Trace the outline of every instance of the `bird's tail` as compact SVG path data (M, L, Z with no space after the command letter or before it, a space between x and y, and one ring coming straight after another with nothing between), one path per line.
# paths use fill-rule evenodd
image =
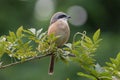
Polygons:
M55 57L53 53L50 57L51 57L50 60L49 69L48 73L49 75L53 75L54 71L54 61Z

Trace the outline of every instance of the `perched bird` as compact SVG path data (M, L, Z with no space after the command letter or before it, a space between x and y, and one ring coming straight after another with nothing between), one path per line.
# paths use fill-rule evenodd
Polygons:
M56 41L55 44L56 42L57 47L60 47L64 45L68 40L70 35L70 31L69 26L67 20L71 17L66 14L62 12L58 12L54 14L51 19L49 28L48 29L48 33L47 33L49 37L50 34L54 34L54 36L59 36ZM49 67L49 72L48 70L49 75L52 75L53 74L54 64L54 59L55 57L52 53Z

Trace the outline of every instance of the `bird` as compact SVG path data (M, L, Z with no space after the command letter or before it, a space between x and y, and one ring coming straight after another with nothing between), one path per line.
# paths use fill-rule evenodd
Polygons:
M55 42L56 46L58 47L62 47L68 40L70 36L70 29L68 23L68 19L71 18L70 16L63 12L56 12L51 18L50 22L50 26L48 28L48 33L47 34L48 36L52 34L56 37L57 36L59 36ZM49 75L53 75L54 71L54 63L55 55L51 54L50 57L50 61L48 73Z

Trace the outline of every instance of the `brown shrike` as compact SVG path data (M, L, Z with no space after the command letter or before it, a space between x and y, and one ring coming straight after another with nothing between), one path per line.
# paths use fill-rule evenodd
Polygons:
M68 40L70 35L70 31L69 26L67 22L67 20L71 17L66 14L62 12L58 12L54 14L51 19L49 28L48 29L48 37L50 34L54 34L54 36L59 36L56 41L55 44L56 42L57 47L60 47L64 45ZM51 54L51 59L50 61L49 72L48 72L51 76L53 74L54 64L54 58L55 58L54 54Z

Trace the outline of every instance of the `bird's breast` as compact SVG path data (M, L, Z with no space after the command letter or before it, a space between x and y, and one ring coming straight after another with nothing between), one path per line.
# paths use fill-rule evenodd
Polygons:
M67 22L68 21L57 20L59 21L57 21L51 25L50 26L48 30L48 35L53 34L56 36L60 36L59 37L56 42L56 43L58 46L62 46L64 44L68 41L70 35L70 31L69 26Z

